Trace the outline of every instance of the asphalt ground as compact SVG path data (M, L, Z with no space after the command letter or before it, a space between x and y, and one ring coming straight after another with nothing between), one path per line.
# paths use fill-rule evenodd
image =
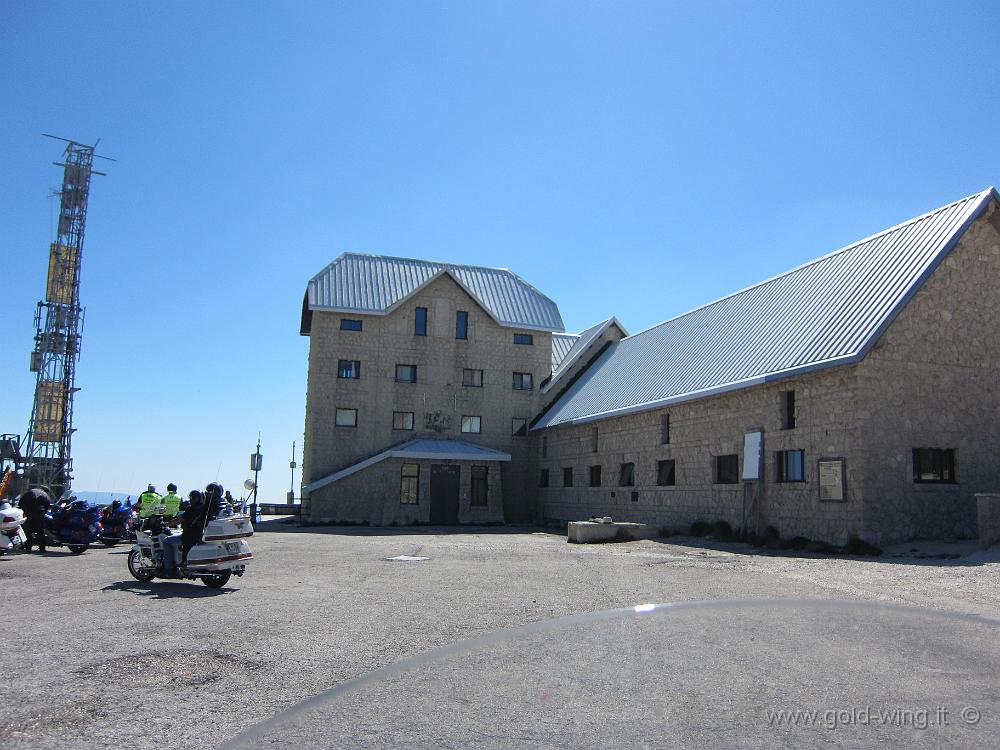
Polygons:
M135 582L126 571L127 546L0 558L4 658L0 747L214 748L302 701L361 678L356 690L319 700L301 720L268 729L258 743L323 747L448 746L663 746L648 738L723 747L1000 746L1000 640L990 619L1000 619L999 556L956 545L930 557L849 558L756 553L744 547L677 539L604 545L568 545L564 536L543 530L499 528L411 529L299 528L272 519L250 540L256 556L246 575L216 592L197 582ZM856 712L873 702L932 717L945 708L951 721L921 728L919 714L886 728L840 718L807 728L770 727L762 711L801 708ZM651 602L729 602L722 607L658 610L647 620L590 618L524 632L535 623ZM392 666L448 646L455 650L393 673ZM971 700L981 717L969 723L958 716ZM649 695L672 695L670 706L649 704ZM423 561L387 561L397 555L430 558Z

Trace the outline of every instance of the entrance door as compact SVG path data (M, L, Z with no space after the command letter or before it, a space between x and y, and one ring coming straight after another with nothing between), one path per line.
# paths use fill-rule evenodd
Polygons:
M458 524L460 469L459 465L432 465L430 483L430 520L432 524L447 525L454 525Z

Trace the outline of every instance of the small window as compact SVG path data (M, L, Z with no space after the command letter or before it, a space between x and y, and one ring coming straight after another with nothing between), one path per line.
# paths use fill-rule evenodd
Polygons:
M913 482L918 483L956 483L955 464L955 449L914 448L912 452L913 456Z
M488 505L488 467L484 466L471 466L471 473L470 498L470 506L484 507Z
M417 307L415 311L414 336L427 336L427 308L421 307Z
M338 378L343 379L360 379L360 362L352 360L339 360L338 365Z
M527 419L523 418L512 418L512 436L519 437L525 437L527 433Z
M513 336L513 343L520 345L533 345L533 335L529 334L521 334L515 333Z
M602 479L602 465L594 465L589 467L589 487L600 487Z
M661 444L665 445L670 443L670 414L663 414L661 417Z
M598 452L598 441L599 435L597 426L593 426L591 434L591 452L596 453Z
M573 469L570 467L565 467L563 470L563 487L573 487Z
M541 445L541 454L544 459L548 456L548 443L547 436L542 436Z
M335 425L339 427L349 427L353 428L357 426L357 409L349 408L337 408L335 414Z
M395 381L401 383L417 383L417 367L413 365L403 365L397 364L395 368Z
M456 339L465 340L468 338L468 311L456 311Z
M787 430L796 428L796 412L795 391L791 390L783 392L782 411L782 428Z
M483 371L474 369L463 369L463 380L462 385L465 387L482 387L483 383Z
M362 321L357 319L340 319L340 329L350 331L362 331Z
M639 492L637 491L632 491L631 494L631 502L638 502L639 500Z
M631 462L621 463L620 469L619 486L635 486L635 464Z
M401 470L401 477L400 500L401 504L417 504L419 496L419 464L411 463L403 463Z
M414 412L393 412L393 430L414 430Z
M549 488L549 469L541 469L539 477L539 488Z
M657 462L657 486L675 486L675 461L671 459L669 460L662 460Z
M727 455L720 455L715 457L715 472L714 483L719 484L737 484L739 481L739 459L737 454L731 454Z
M518 390L532 390L533 386L533 379L531 373L513 372L513 389Z
M776 482L800 482L804 481L804 450L777 451Z
M481 416L462 416L461 433L476 434L481 433Z

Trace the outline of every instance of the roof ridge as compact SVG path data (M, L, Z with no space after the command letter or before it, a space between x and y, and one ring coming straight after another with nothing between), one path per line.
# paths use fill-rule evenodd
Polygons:
M347 251L342 253L330 263L335 263L342 258L349 256L360 258L369 258L382 260L403 261L419 264L425 266L441 266L446 269L453 268L461 268L496 271L507 273L519 278L516 273L507 268L491 266L456 263L448 261L439 261L408 257L373 253L364 253ZM526 285L532 286L527 282L521 279Z

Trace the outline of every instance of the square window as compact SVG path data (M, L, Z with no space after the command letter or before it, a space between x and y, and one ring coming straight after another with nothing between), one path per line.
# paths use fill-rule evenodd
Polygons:
M665 445L670 443L670 414L663 414L661 417L661 444Z
M532 390L533 386L533 378L531 373L515 372L513 374L513 389L518 390Z
M795 390L782 392L782 429L788 430L796 427L796 411Z
M474 369L463 369L463 378L462 385L465 387L483 387L483 371Z
M541 469L539 477L539 488L549 488L549 469Z
M395 368L395 381L401 383L417 383L417 367L413 365L403 365L397 364Z
M573 469L570 467L565 467L563 470L563 487L573 487Z
M913 456L913 482L918 483L956 483L956 477L955 449L914 448L912 452Z
M739 481L739 459L738 454L731 454L727 455L720 455L715 457L715 472L714 483L719 484L737 484Z
M602 465L594 465L589 467L589 485L592 487L600 487L602 479Z
M669 460L662 460L657 462L657 486L675 486L675 461L671 459Z
M465 340L468 338L468 311L456 311L456 339Z
M414 336L427 336L427 308L421 307L417 307L415 311Z
M349 427L353 428L357 426L357 409L349 408L337 408L335 414L335 425L339 427Z
M619 482L619 486L635 486L635 464L631 462L621 463Z
M800 482L804 481L804 450L787 450L776 452L776 482Z
M338 378L343 379L360 379L360 361L348 360L338 360Z
M525 437L527 433L527 419L523 418L512 418L512 436L519 437Z
M477 434L481 433L481 416L462 416L461 433Z
M488 467L484 466L471 466L471 473L470 498L470 505L475 506L484 507L488 505Z
M414 430L414 412L393 412L393 430Z
M419 497L419 464L411 463L403 463L401 470L401 477L400 500L401 504L417 504Z
M340 330L357 331L362 331L362 321L357 319L340 319Z
M515 333L513 336L513 343L520 345L533 345L533 335L520 333L522 334Z

